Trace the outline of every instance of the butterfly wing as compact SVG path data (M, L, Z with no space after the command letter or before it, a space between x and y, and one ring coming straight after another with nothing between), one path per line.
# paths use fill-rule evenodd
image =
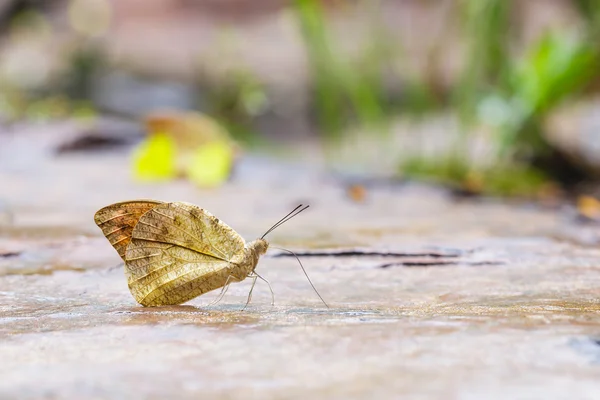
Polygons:
M100 228L105 236L118 253L121 258L125 261L125 254L127 246L131 240L132 231L142 215L156 206L164 202L149 200L133 200L113 204L105 207L97 211L94 217L95 222Z
M158 204L142 216L132 232L132 239L126 251L126 273L130 290L136 300L142 305L151 306L183 303L202 294L223 286L229 274L229 267L240 262L243 258L245 243L242 237L230 227L205 210L191 204L180 202Z

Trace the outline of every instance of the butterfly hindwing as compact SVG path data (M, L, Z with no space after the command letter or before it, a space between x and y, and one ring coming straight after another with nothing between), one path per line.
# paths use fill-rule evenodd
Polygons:
M131 240L132 231L142 215L156 206L164 202L152 200L133 200L113 204L105 207L97 211L94 217L95 222L101 229L105 236L118 253L120 257L124 260L127 246Z
M206 292L222 286L228 275L227 268L233 264L240 262L244 253L245 242L237 232L205 210L191 204L180 202L158 204L143 215L139 220L132 233L132 238L125 255L127 277L130 290L138 302L143 305L180 304Z

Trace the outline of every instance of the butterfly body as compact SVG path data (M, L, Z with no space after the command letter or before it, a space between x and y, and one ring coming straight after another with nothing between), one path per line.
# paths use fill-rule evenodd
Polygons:
M261 239L246 243L238 233L207 211L192 204L181 202L166 203L149 200L139 200L110 205L98 211L95 216L96 223L125 262L125 273L130 291L137 302L145 306L156 306L181 304L210 291L221 288L233 282L240 282L253 273L260 257L268 248L268 241Z

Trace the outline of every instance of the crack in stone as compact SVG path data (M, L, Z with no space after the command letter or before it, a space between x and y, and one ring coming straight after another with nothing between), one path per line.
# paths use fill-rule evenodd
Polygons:
M374 257L372 256L381 257L388 257L411 258L421 257L434 258L457 258L463 255L463 253L439 253L431 252L417 253L395 252L374 251L352 250L335 250L331 251L307 251L301 252L295 251L297 256L308 257ZM287 253L278 253L270 256L273 257L292 257L292 255Z
M21 252L15 251L11 251L13 252L8 252L0 253L0 257L4 258L17 257L21 255Z
M412 267L424 267L447 266L455 265L476 266L490 266L503 265L506 263L499 261L430 261L432 262L424 261L423 262L417 261L413 262L409 261L407 262L399 262L383 264L378 266L378 268L386 268L399 266Z

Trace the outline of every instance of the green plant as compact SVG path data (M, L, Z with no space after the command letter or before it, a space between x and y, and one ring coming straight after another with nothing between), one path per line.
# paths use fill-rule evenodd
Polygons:
M576 36L570 36L563 33L548 33L535 44L521 60L514 62L510 67L507 94L495 94L505 106L507 110L496 123L499 131L499 149L502 156L509 154L541 154L549 150L549 145L543 136L541 129L541 123L548 113L568 98L577 95L598 73L600 65L597 50L591 43Z
M207 104L207 112L224 125L234 138L248 145L254 145L260 141L259 136L256 131L252 128L253 122L264 110L268 104L268 96L264 85L248 70L241 67L229 72L227 78L222 80L206 78L202 78L198 84L201 88Z
M296 0L294 4L304 39L313 81L313 90L318 123L322 131L330 139L339 140L351 120L373 128L380 128L388 115L382 81L382 65L385 54L381 47L374 46L363 49L362 56L353 61L339 51L331 39L327 28L324 10L318 0Z
M542 128L544 119L563 102L580 94L593 80L598 78L600 70L599 55L600 47L592 38L594 24L588 24L588 31L581 35L570 34L565 32L547 32L519 58L509 57L507 40L498 36L506 26L510 3L493 0L466 0L467 32L471 32L469 58L462 79L456 89L457 108L462 118L464 135L458 137L448 156L433 160L410 160L402 164L402 171L411 176L427 177L447 183L452 182L460 186L472 181L471 176L478 176L481 182L479 186L485 193L503 193L507 195L526 192L554 179L566 184L579 173L559 151L553 148L546 139ZM496 141L496 154L490 155L489 165L474 166L465 155L469 147L470 135L466 134L474 127L482 125L491 127Z
M218 67L206 64L198 64L195 79L195 85L201 99L200 108L224 126L237 141L252 147L265 144L254 126L255 120L269 109L269 94L265 85L251 69L245 65L240 54L240 45L238 31L228 26L223 26L213 45L204 53L204 58L211 60L218 60Z
M99 72L105 65L106 57L102 48L97 44L90 41L80 40L73 48L68 57L68 66L66 70L59 79L57 90L64 93L74 100L89 100L92 96L94 80Z
M465 39L467 43L467 50L465 56L465 65L454 94L456 105L463 122L472 123L477 105L483 95L493 88L504 88L506 84L506 76L510 63L509 48L511 37L510 21L511 1L503 0L462 0L462 5Z
M546 174L538 169L529 165L520 163L501 163L489 166L475 166L464 159L451 155L434 159L426 159L419 156L407 159L401 166L401 171L405 176L446 186L460 192L474 194L483 194L495 196L512 196L532 198L538 195L552 183Z
M589 36L593 39L597 39L600 32L600 0L575 0L573 2L579 11L581 16L588 23L588 27ZM596 43L597 46L600 46L600 44Z

